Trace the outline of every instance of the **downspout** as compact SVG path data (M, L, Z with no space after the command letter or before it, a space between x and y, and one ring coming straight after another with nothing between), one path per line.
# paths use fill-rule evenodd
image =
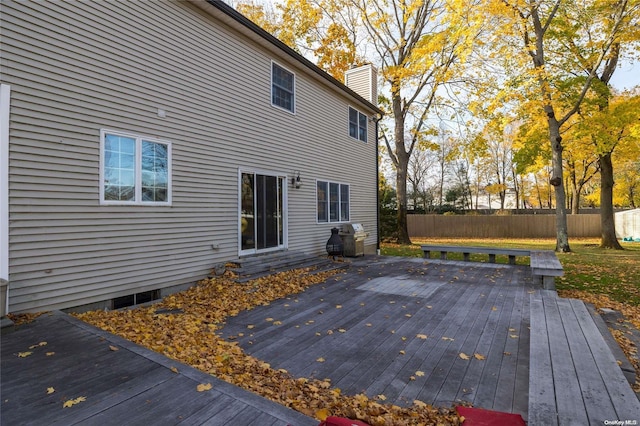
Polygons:
M374 119L375 123L375 127L376 155L376 221L377 231L376 254L380 256L380 244L381 240L380 233L380 204L379 181L379 170L380 166L379 162L379 122L382 118L382 114L381 116L376 115Z
M9 134L10 112L10 86L6 84L0 84L0 304L0 317L4 317L8 313L9 299L8 293L9 277L9 172Z

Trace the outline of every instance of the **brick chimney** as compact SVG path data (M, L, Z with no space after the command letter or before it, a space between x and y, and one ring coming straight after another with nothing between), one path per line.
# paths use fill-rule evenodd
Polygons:
M373 104L377 106L377 69L371 64L367 64L353 68L345 72L345 85Z

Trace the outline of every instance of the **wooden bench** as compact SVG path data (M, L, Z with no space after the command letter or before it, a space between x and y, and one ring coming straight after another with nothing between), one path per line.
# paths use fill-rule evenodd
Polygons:
M516 265L516 257L529 257L532 276L534 283L540 284L544 289L555 290L555 277L563 275L563 267L553 251L547 250L537 250L515 249L495 247L445 246L447 245L421 245L424 258L431 259L431 252L440 252L440 260L447 260L447 253L462 253L464 261L470 261L470 254L487 254L490 263L496 263L496 255L503 255L508 256L508 261L510 265Z
M541 284L544 289L551 290L555 290L555 277L563 276L563 268L560 262L554 252L549 250L532 250L530 254L530 265L533 279L535 284Z

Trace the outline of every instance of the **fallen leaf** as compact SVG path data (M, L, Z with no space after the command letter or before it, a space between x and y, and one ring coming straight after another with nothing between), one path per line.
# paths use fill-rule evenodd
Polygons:
M418 334L416 337L423 340L427 339L427 335L423 334Z
M442 340L449 341L454 341L454 339L449 337L442 337Z
M410 376L409 380L411 381L415 381L416 380L415 376Z
M371 323L367 323L366 325L367 327L371 327L373 325Z
M497 311L498 309L498 308L494 306L490 309L493 311Z
M32 345L28 348L30 349L34 349L38 347L46 346L47 344L48 343L44 341L37 344L33 345Z
M172 371L174 373L178 374L179 372L179 370L174 366L172 367L170 367L170 371Z
M265 321L270 322L274 321L274 319L270 317L268 318L266 318Z
M252 329L256 326L252 324L248 325L247 326L248 329Z
M410 314L405 314L405 317L409 318L413 316Z
M510 337L514 339L516 339L520 336L512 334L511 334Z
M328 410L329 409L324 408L317 410L315 413L315 418L321 421L322 422L324 422L329 415L330 414Z
M416 376L421 377L425 375L425 373L421 371L416 371L415 374Z
M342 307L342 305L336 305L336 309L341 309Z
M400 350L399 353L399 354L404 355L405 355L405 351L404 350Z
M477 360L485 360L485 356L478 353L475 353L474 356Z
M198 392L202 392L207 391L212 389L212 387L211 383L207 383L205 384L201 384L197 385L197 390Z
M507 356L511 356L511 352L503 352L503 355Z
M63 408L68 408L72 407L72 406L80 403L86 401L86 397L82 397L82 396L77 398L69 400L63 403Z
M25 358L31 355L33 352L28 351L26 352L19 352L17 356L21 358Z
M56 353L54 352L46 352L46 354L44 355L48 356L52 356Z
M275 321L271 324L276 325L280 325L283 323L280 321Z
M387 399L385 395L381 394L377 395L377 398L382 401L385 401Z
M469 356L464 353L460 353L459 356L460 358L464 360L468 360L470 359Z
M48 387L47 390L47 394L51 394L55 392L55 389L52 387Z
M342 328L337 330L341 333L345 333L346 331L347 330Z
M509 328L509 331L512 332L516 332L516 329L514 328Z
M112 351L118 351L119 349L118 347L111 345L110 344L109 349Z
M315 360L318 362L325 362L325 359L322 357L320 357Z

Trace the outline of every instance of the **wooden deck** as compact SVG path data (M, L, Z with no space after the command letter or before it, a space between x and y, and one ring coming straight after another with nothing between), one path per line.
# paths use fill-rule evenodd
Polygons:
M230 339L236 339L245 351L298 377L328 378L345 394L363 393L397 405L410 405L415 399L440 406L466 402L480 408L520 414L532 425L603 424L604 420L640 421L640 407L612 356L582 302L558 298L556 294L533 284L529 266L369 256L351 261L350 269L307 291L231 317L221 332ZM318 425L316 421L58 312L1 337L1 424L195 425ZM83 396L86 400L70 408L61 407L65 401ZM210 382L214 389L197 393L196 385ZM22 359L18 353L32 351L31 355Z
M384 395L386 402L405 406L417 399L431 404L446 405L466 401L483 408L522 414L526 420L528 403L529 353L529 293L535 290L528 284L529 267L479 263L427 261L420 259L377 258L377 260L355 261L350 271L338 280L310 289L303 294L243 313L229 320L223 331L227 337L236 337L246 351L278 368L283 368L295 375L331 379L332 384L348 394L363 392L370 396Z
M2 425L142 425L248 425L257 426L296 425L317 426L317 421L156 353L113 335L99 330L65 314L58 312L40 317L34 322L2 336L1 359L1 401L0 409ZM87 400L63 409L63 403L81 397ZM211 391L197 392L198 384L212 384ZM18 357L23 352L33 352L28 357ZM53 393L47 394L48 388L53 388ZM46 345L38 346L43 341Z

